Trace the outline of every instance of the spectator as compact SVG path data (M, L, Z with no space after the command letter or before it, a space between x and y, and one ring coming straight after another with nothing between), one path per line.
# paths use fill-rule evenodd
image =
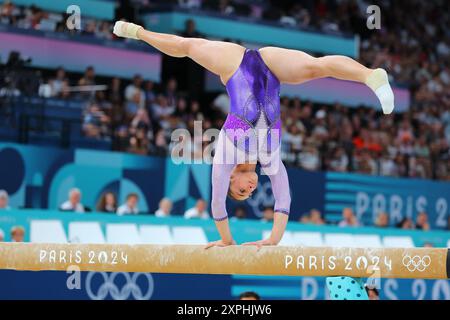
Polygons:
M138 204L139 196L135 193L129 193L126 198L126 202L122 205L118 207L117 211L117 215L121 216L123 215L127 215L131 214L136 215L139 213Z
M121 85L122 83L120 78L116 77L115 77L111 79L111 83L109 87L108 96L109 99L113 104L118 103L122 101L122 96Z
M5 235L3 230L1 228L0 231L0 242L3 242L5 238Z
M169 106L174 107L177 105L177 92L178 84L176 79L174 78L172 78L168 80L166 88L165 96L167 97Z
M162 198L159 203L159 207L155 214L156 217L167 217L171 215L172 205L173 207L172 201L168 198Z
M424 231L428 231L430 230L430 226L428 221L428 217L427 213L422 211L422 212L419 213L416 219L416 229L422 230Z
M95 138L99 138L108 134L108 128L110 121L110 119L100 107L96 103L92 103L87 109L84 113L83 122L83 130L84 134L88 137Z
M375 221L375 226L383 228L389 227L389 215L385 212L380 212L377 217Z
M265 207L263 211L263 213L261 221L265 222L269 222L273 221L274 217L274 209L273 211L272 207Z
M199 199L198 201L197 199L196 205L192 208L191 208L184 213L184 218L188 219L195 218L207 219L209 218L209 214L206 210L206 203L203 199Z
M341 227L357 227L361 225L355 216L352 209L347 207L348 208L344 208L342 213L343 219L343 220L339 222L338 226Z
M96 85L95 76L95 70L93 66L88 66L85 71L83 77L79 79L78 84L80 86L92 86ZM94 97L96 91L90 90L87 91L82 91L84 92L80 93L80 97L84 99L89 99Z
M377 288L375 287L370 286L366 285L365 287L369 300L379 300L379 292Z
M141 75L137 74L133 78L133 82L127 86L125 90L126 108L128 114L131 117L136 114L137 110L145 108L145 96L144 92L141 87L143 82Z
M181 8L190 9L198 9L201 7L202 1L203 0L178 0L178 4Z
M305 213L301 215L298 221L301 223L306 224L310 223L310 217L309 213Z
M434 244L430 242L425 242L423 245L423 247L429 248L433 248L434 246Z
M56 72L56 77L53 79L51 79L46 83L41 84L39 88L39 95L47 98L54 97L61 97L64 89L66 89L67 84L68 80L66 77L66 75L65 71L63 67L59 67Z
M71 211L81 213L87 212L85 206L81 204L81 199L82 195L80 190L77 188L72 188L69 192L68 196L68 200L61 205L59 209L62 211Z
M310 213L309 214L309 223L317 225L321 225L325 224L325 222L320 211L316 209L311 209Z
M9 201L9 196L6 190L0 190L0 210L10 210Z
M150 80L149 80L145 82L144 92L145 98L145 100L146 110L150 111L151 109L151 107L155 100L156 96L154 90L154 82Z
M145 132L146 131L142 129L138 129L135 134L130 137L129 142L129 146L127 149L128 152L136 154L145 155L148 153L149 149L149 141L146 136Z
M251 291L246 291L248 292L244 292L239 295L239 300L260 300L260 296L256 293Z
M152 113L155 118L155 120L164 121L171 115L173 114L175 110L175 106L169 106L168 101L168 100L165 96L160 94L156 98L155 102L152 106ZM164 123L161 123L161 126L165 127Z
M20 226L15 226L11 228L11 241L14 242L24 242L25 232L24 228Z
M234 220L242 220L246 218L247 214L247 213L244 207L238 206L240 207L237 207L232 218Z
M117 209L117 200L116 195L112 192L108 191L108 192L103 193L98 203L96 208L98 212L115 213L116 213Z
M187 19L185 22L185 29L181 34L182 37L193 38L200 38L204 37L203 35L196 30L196 25L195 21L191 19Z
M397 228L404 229L410 229L408 230L414 229L414 224L412 220L413 219L408 218L404 218L397 224Z

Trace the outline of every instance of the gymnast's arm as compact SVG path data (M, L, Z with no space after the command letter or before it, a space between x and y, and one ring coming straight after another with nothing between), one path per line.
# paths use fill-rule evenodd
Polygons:
M221 238L221 240L208 244L207 248L214 246L225 246L235 244L230 231L227 211L226 210L226 199L229 187L231 173L236 164L222 164L213 162L212 173L212 198L211 205L212 213L216 226Z
M275 199L274 210L274 221L272 230L271 234L269 238L270 243L275 245L280 242L285 231L289 216L290 210L291 199L290 194L289 182L287 172L285 167L283 163L278 156L278 169L275 174L268 174L269 178L271 181L272 191Z
M288 177L286 169L279 156L278 156L268 165L261 165L262 169L267 176L268 174L270 181L271 179L272 191L275 199L274 212L274 220L271 234L269 238L253 242L244 243L243 245L255 245L259 247L264 246L277 245L281 240L286 228L289 216L291 200Z

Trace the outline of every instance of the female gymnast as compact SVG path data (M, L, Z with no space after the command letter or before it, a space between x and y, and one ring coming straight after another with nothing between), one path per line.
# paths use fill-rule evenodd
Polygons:
M325 77L354 81L366 84L373 91L380 101L383 112L388 115L394 108L394 97L385 69L369 69L349 57L341 56L327 56L316 58L300 51L273 47L265 47L258 50L250 50L233 43L193 38L185 38L174 35L153 32L133 23L118 21L114 27L114 35L141 40L172 57L188 57L219 77L227 89L231 103L230 112L220 133L215 152L212 171L212 195L211 210L221 239L208 244L207 248L215 246L226 246L235 244L229 226L226 208L226 199L227 195L237 200L244 200L251 196L258 184L258 176L255 171L257 160L261 166L262 173L269 175L275 200L273 229L269 238L243 244L259 246L276 245L280 242L287 224L291 202L287 172L280 158L279 145L281 134L279 89L280 83L299 84L314 79Z

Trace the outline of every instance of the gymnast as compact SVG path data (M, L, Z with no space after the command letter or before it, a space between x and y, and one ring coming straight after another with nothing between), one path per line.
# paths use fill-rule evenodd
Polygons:
M196 38L185 38L175 35L152 32L132 23L117 21L114 27L114 35L141 40L172 57L188 57L219 77L226 88L231 100L230 112L219 135L213 160L212 177L212 195L211 210L221 239L208 244L207 248L215 246L226 246L236 244L231 234L226 207L226 195L236 200L244 200L250 197L258 183L258 176L255 171L257 162L260 163L262 174L267 174L271 182L275 203L273 228L269 238L243 244L257 246L276 245L280 242L286 228L291 202L287 172L280 158L280 149L281 129L279 92L281 83L300 84L310 80L326 77L354 81L366 84L378 97L384 114L390 114L394 108L394 97L385 69L369 69L349 57L333 55L316 58L301 51L274 47L265 47L258 50L249 50L237 44Z

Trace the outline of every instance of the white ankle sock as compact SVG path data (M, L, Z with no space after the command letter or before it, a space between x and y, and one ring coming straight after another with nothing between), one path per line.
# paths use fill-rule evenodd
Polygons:
M127 22L121 21L116 21L115 25L114 26L113 33L118 36L121 37L129 38L139 40L138 35L137 37L137 32L142 26Z
M370 74L365 83L372 89L378 98L381 104L382 108L384 114L389 114L393 112L394 106L394 95L391 87L389 83L387 74L384 69L380 68L376 69Z

